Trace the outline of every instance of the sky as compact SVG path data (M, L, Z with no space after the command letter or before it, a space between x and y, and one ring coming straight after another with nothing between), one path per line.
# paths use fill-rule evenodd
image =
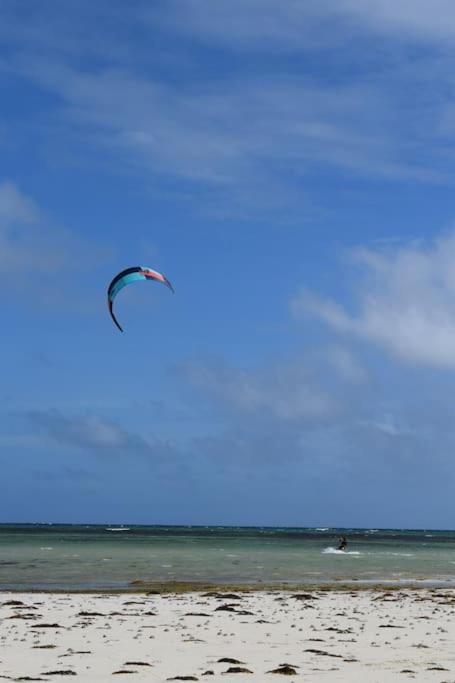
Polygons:
M0 0L0 278L2 285L0 364L0 522L41 522L455 528L455 37L455 6L452 0L188 0L43 0ZM126 287L116 299L116 313L126 332L118 332L107 313L106 289L114 274L131 265L146 265L166 274L176 294L154 283Z

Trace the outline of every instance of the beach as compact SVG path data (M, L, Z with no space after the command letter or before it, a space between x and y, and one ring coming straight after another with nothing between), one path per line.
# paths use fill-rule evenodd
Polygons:
M221 590L201 592L76 593L4 592L0 593L0 680L62 680L75 675L82 681L109 681L113 675L140 681L192 680L263 681L284 677L291 681L358 681L381 683L406 680L448 682L455 681L455 591L451 589L364 589L267 590L229 592Z
M291 681L353 681L377 683L408 680L455 683L455 533L450 531L305 528L299 529L278 528L36 525L0 525L0 680L59 680L76 675L80 681L109 681L113 675L143 681L190 680L263 681L284 677ZM336 543L340 534L348 537L348 552L337 552Z

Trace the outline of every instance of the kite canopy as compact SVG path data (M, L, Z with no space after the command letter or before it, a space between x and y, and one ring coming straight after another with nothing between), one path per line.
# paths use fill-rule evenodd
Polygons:
M115 276L111 282L108 289L108 307L112 318L115 324L122 333L123 331L113 312L113 304L116 296L123 287L136 281L145 280L154 280L165 284L173 293L174 290L171 284L164 275L148 267L137 266L125 269Z

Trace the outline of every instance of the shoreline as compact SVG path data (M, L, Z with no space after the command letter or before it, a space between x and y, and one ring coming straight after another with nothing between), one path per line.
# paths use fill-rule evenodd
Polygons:
M285 593L303 591L340 592L366 592L412 590L412 591L455 590L455 581L433 580L428 579L414 580L405 580L401 582L387 581L373 581L357 580L353 579L340 581L287 583L287 582L243 584L239 583L221 583L181 581L154 582L136 581L127 586L57 587L0 586L0 595L4 593L16 594L21 593L59 595L63 594L76 595L82 594L93 595L101 594L106 595L149 595L198 593L215 592L219 593L238 592L243 594L268 593L281 592Z

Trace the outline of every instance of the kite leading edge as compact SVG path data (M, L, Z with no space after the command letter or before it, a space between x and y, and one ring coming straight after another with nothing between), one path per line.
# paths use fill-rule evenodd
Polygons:
M174 294L174 290L169 280L162 274L150 268L141 266L137 266L128 268L122 271L115 276L109 285L107 294L108 298L108 306L110 314L115 324L122 333L123 329L116 318L113 309L114 299L122 288L136 281L145 280L154 280L165 284Z

